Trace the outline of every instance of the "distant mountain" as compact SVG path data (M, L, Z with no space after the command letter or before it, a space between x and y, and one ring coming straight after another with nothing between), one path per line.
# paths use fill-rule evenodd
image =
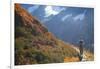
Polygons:
M44 24L48 29L50 32L51 32L57 37L62 40L66 42L68 42L77 46L78 45L78 41L81 39L83 39L85 44L84 47L85 48L92 51L93 53L94 49L94 44L93 46L94 42L94 25L93 20L88 20L88 18L93 19L93 17L90 18L91 13L86 14L87 16L84 21L82 21L74 22L73 20L69 20L69 19L63 22L62 23L61 18L63 11L62 13L52 17L52 19L51 19L44 23Z
M51 34L53 34L58 38L64 41L64 42L68 42L75 45L78 45L78 41L81 39L84 40L85 45L84 46L84 47L90 49L88 48L93 48L94 40L94 15L93 15L94 13L93 8L89 8L75 7L71 7L55 6L51 6L55 9L54 7L58 7L59 11L60 10L63 8L67 8L59 13L60 14L54 15L50 15L49 17L45 17L46 15L46 13L45 8L49 6L45 5L33 5L33 7L35 6L39 6L35 11L31 12L32 15L38 18L38 21L39 19L44 26L45 24L45 26L48 30L48 31L53 33ZM27 6L29 5L27 4L26 4ZM30 10L28 9L27 9L28 11ZM51 9L51 10L55 11L52 9ZM28 6L27 8L29 8ZM64 18L65 16L65 20ZM82 17L79 17L80 16Z
M88 18L90 17L87 17L84 19L86 20L85 22L83 21L79 22L81 21L77 22L72 21L74 20L69 20L69 19L64 22L61 21L61 17L59 17L63 14L59 14L53 17L53 18L43 24L48 28L48 30L51 32L59 38L65 41L65 42L69 42L74 44L78 44L77 43L80 39L81 38L84 40L86 45L89 44L93 44L94 43L94 39L93 35L94 37L94 33L93 30L94 32L93 22L88 22L90 21L92 21L90 20L88 21L87 20L87 18ZM91 15L89 14L88 14L86 15ZM92 16L91 18L92 19Z
M64 58L67 57L78 57L78 55L79 53L74 49L72 45L64 42L59 39L56 38L52 33L47 30L48 29L43 26L39 20L30 14L18 4L15 4L15 10L14 8L15 16L15 65L18 65L33 64L50 63L57 63L64 62ZM65 59L67 60L66 62L69 60ZM71 61L73 61L72 59ZM75 62L75 59L74 60Z

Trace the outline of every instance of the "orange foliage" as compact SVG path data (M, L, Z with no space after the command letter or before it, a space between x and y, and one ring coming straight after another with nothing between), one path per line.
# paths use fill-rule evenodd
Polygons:
M64 60L64 62L75 62L79 61L79 58L77 57L65 57Z

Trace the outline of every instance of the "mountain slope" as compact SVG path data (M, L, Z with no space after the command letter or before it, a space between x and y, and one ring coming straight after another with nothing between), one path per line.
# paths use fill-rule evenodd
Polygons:
M76 57L78 56L78 52L69 44L68 43L64 43L64 42L58 39L50 32L34 17L30 14L18 4L15 4L15 10L14 8L15 16L15 65L19 65L32 64L50 63L59 63L64 62L64 58L67 57Z

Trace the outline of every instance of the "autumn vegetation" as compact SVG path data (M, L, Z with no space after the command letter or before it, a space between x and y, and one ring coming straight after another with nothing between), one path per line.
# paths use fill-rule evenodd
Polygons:
M15 10L14 8L15 16L15 65L21 65L32 64L36 64L53 63L60 63L64 62L65 59L66 61L68 60L64 58L67 57L68 59L72 57L73 57L77 58L78 54L78 53L75 49L70 46L70 44L64 42L59 39L56 38L52 33L47 30L47 28L41 24L38 20L39 19L37 19L30 14L18 4L15 4ZM73 58L74 59L70 61L72 61L75 59Z

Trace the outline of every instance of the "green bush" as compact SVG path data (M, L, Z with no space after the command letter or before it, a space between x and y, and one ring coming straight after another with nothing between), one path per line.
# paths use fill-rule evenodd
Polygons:
M31 31L31 30L24 27L19 27L21 26L15 28L15 38L19 37L32 38L32 35L30 31Z

